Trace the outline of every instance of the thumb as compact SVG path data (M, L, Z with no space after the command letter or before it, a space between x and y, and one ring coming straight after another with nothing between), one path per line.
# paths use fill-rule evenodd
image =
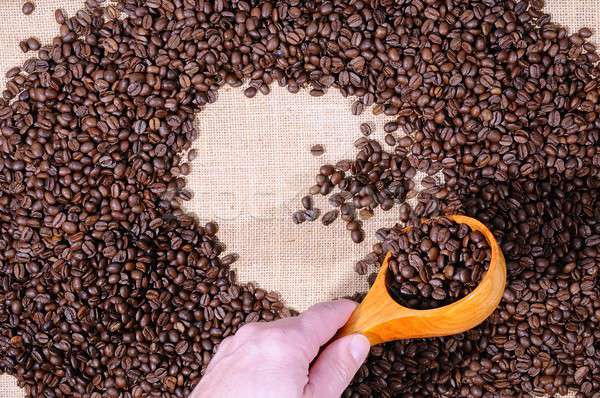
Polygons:
M316 397L321 398L339 398L354 376L368 355L370 348L370 344L368 340L365 336L358 334L347 336L333 342L319 355L316 361L311 368L309 374L309 382L305 389L304 398L310 398Z

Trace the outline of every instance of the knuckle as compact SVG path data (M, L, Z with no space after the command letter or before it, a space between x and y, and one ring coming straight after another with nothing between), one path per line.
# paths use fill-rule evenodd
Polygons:
M290 331L287 331L277 327L272 327L264 329L260 335L261 339L270 344L286 344L289 340Z
M242 339L244 350L248 355L252 355L277 361L287 359L297 351L298 342L300 342L303 337L301 333L293 327L288 327L271 323L255 323L251 324L247 324L240 328L233 338Z

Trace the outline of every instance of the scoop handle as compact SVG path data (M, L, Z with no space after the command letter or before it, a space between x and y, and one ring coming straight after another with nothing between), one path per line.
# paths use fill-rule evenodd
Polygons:
M390 332L387 327L379 327L382 319L388 319L391 317L397 317L400 313L411 310L401 306L388 294L385 282L385 277L392 253L388 252L383 261L377 277L373 285L367 295L351 315L348 321L339 331L336 338L340 338L349 335L357 333L365 335L373 346L387 340L386 337Z

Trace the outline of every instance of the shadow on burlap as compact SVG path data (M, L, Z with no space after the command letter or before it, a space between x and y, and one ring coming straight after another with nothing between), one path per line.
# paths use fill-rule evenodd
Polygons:
M241 282L255 282L263 288L280 292L288 305L301 310L316 302L347 295L367 289L365 277L357 277L353 270L354 262L369 252L369 245L377 228L393 225L398 211L377 212L375 218L365 223L367 238L360 246L352 243L343 223L338 222L326 228L319 222L293 225L290 214L299 207L300 198L305 195L321 163L354 157L353 143L360 135L359 127L362 122L371 122L375 127L374 137L382 140L385 118L372 116L368 111L359 117L350 114L351 101L332 90L324 97L314 98L304 93L289 95L285 89L274 87L270 96L259 95L251 101L244 98L240 89L225 88L219 94L219 101L200 113L195 122L200 135L194 146L200 154L193 164L188 186L195 194L186 207L204 221L215 220L221 225L219 235L230 251L240 253L240 259L234 266ZM30 57L19 50L18 41L34 35L47 45L58 32L58 27L54 19L54 9L63 7L71 16L84 2L77 0L37 0L34 15L26 16L21 13L22 0L5 0L0 11L2 22L0 29L0 86L4 87L6 71ZM553 20L575 29L586 26L600 32L600 4L595 0L547 0L546 10L553 15ZM0 376L0 398L19 398L25 396L11 376ZM327 151L320 157L311 156L310 146L321 143ZM330 206L322 200L316 204L326 211Z

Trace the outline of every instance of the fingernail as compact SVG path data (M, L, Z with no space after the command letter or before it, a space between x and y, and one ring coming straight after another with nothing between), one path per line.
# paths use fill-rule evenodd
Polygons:
M364 335L358 334L354 334L350 343L350 351L353 358L357 363L362 363L366 358L369 352L370 348L370 344L368 339Z

